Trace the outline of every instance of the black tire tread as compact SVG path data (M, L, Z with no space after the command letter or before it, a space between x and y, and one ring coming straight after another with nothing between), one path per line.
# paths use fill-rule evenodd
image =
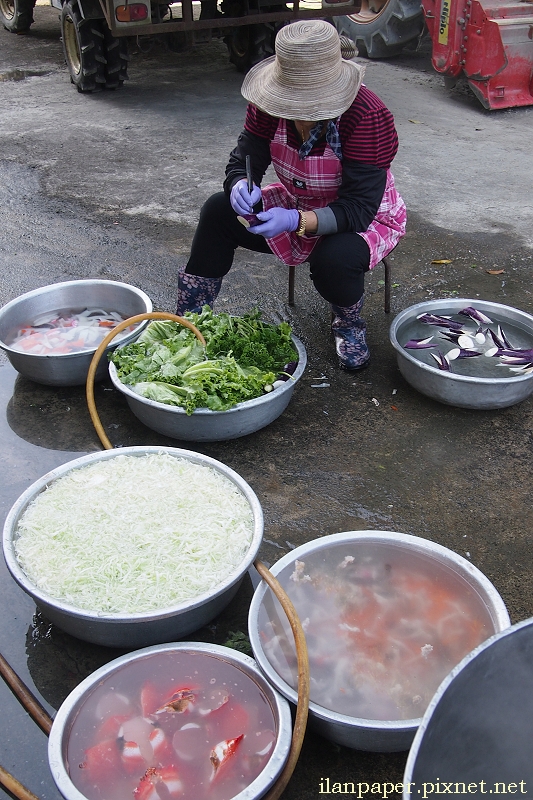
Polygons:
M77 88L79 92L89 93L101 90L105 84L105 72L106 60L104 52L104 34L101 20L84 20L81 16L76 0L68 0L63 7L61 17L62 37L65 60L70 73L71 81ZM80 70L78 74L74 67L69 61L69 54L65 45L64 36L64 28L67 18L71 20L75 27L80 59Z
M356 21L349 16L339 16L333 17L333 23L340 34L344 34L354 40L361 56L371 59L387 58L397 55L409 44L420 37L424 29L424 15L420 0L388 0L387 5L375 20L365 23Z
M229 51L229 61L234 64L239 72L247 72L251 67L274 54L274 42L277 29L275 25L271 23L264 23L247 26L236 29L234 33L228 35L224 39ZM243 50L237 49L236 44L236 37L240 37L239 41L243 42L243 34L248 36L247 47Z
M33 15L33 11L35 4L35 0L14 0L14 13L12 18L5 17L0 8L0 22L7 31L17 34L25 32L29 29L34 20Z
M104 42L106 58L105 77L105 88L112 90L120 87L124 81L128 79L128 63L129 59L128 50L128 43L126 37L114 37L106 26L104 28Z

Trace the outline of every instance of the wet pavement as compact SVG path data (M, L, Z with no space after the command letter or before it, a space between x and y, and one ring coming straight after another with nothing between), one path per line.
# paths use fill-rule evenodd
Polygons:
M270 565L296 545L339 531L378 529L414 534L439 543L468 558L496 585L514 622L533 616L533 565L531 557L533 398L505 410L481 412L451 408L428 399L411 388L400 375L388 336L389 325L398 311L423 300L449 296L491 300L533 313L532 252L504 212L500 218L474 208L468 225L450 224L450 209L459 198L452 185L438 187L428 159L422 159L421 174L432 176L433 186L416 187L416 163L408 155L424 136L405 114L422 116L423 100L417 95L416 110L402 111L402 81L413 80L413 64L369 65L369 85L380 80L404 133L404 150L396 171L403 176L410 213L408 234L393 255L392 314L383 313L383 269L368 275L365 311L372 354L371 368L354 377L336 367L327 306L316 294L304 268L298 270L295 308L288 307L286 269L265 255L239 253L216 307L238 314L259 304L267 321L289 320L308 350L308 366L285 413L267 428L235 441L198 445L165 438L141 425L109 382L98 384L95 395L101 421L114 446L170 444L210 455L236 470L255 489L265 513L265 536L259 557ZM201 198L218 186L219 174L210 171L207 185L200 181L202 166L223 162L238 125L227 121L243 108L237 94L240 78L224 66L219 48L185 65L179 99L185 125L207 124L209 82L201 69L219 66L221 117L216 148L197 147L199 160L193 164L190 143L182 173L169 159L156 168L153 151L146 148L146 173L131 167L136 132L143 144L168 150L168 139L153 140L153 131L166 124L164 101L173 93L171 67L157 65L155 55L132 62L135 84L116 100L104 99L121 137L120 143L101 127L104 155L84 170L73 142L79 136L85 161L97 153L97 129L106 116L94 98L80 98L65 84L51 21L45 16L29 48L52 73L30 79L42 82L44 100L24 86L16 101L29 121L32 101L40 114L25 133L12 134L1 163L3 228L0 234L1 304L34 287L72 278L101 277L130 282L146 290L158 309L173 310L176 264L186 255ZM23 490L53 467L102 448L87 411L84 387L54 388L37 385L19 376L0 353L0 503L2 520ZM120 653L78 641L50 625L12 579L1 562L0 651L52 715L69 692L92 671ZM406 755L355 752L308 733L298 766L284 796L289 800L318 798L320 781L401 782ZM46 738L0 681L0 697L4 718L0 763L43 800L58 797L47 767ZM211 625L188 638L224 644L231 631L245 631L252 584L246 577L237 597ZM506 166L504 124L477 109L469 97L458 94L453 99L468 120L500 130L501 163ZM54 148L46 138L54 124L52 109L63 119L67 103L86 117L87 129L77 123L58 132ZM453 115L425 60L417 81L439 95L433 122L445 125L444 104ZM528 110L507 114L509 136L517 139ZM160 99L147 78L149 66L158 68ZM130 134L121 127L128 114L138 127ZM6 110L11 102L11 85L0 96ZM127 162L123 171L110 158L111 153ZM501 196L487 177L487 195ZM3 37L15 54L17 37ZM433 206L421 195L431 190L436 198ZM200 75L198 95L187 94ZM445 146L454 148L448 130Z
M367 309L373 364L364 374L356 377L337 371L327 327L327 307L315 297L305 278L297 282L297 307L288 310L279 298L266 313L273 318L283 311L308 348L309 364L285 413L268 427L242 439L198 446L165 438L144 427L132 415L121 396L106 382L96 385L96 404L105 429L114 446L153 444L177 445L213 456L239 472L256 491L265 513L265 540L259 556L270 565L292 547L323 535L348 530L379 529L415 534L442 544L469 559L494 582L515 622L533 615L530 539L531 500L530 481L532 434L531 399L506 410L483 412L455 409L430 401L410 388L399 374L388 338L389 317L384 314L380 273L369 277ZM58 388L40 386L17 375L10 365L0 367L3 447L1 497L3 514L29 484L53 467L101 447L87 412L84 387ZM4 656L53 713L71 689L90 672L120 653L82 643L50 626L11 579L3 565L0 639ZM376 754L348 751L308 732L300 762L285 796L289 799L318 797L319 780L325 776L341 781L401 781L406 754ZM57 796L47 770L45 737L24 713L5 686L0 686L10 737L3 742L2 763L41 798ZM211 625L189 639L224 643L231 631L247 631L247 610L253 588L247 577L236 599ZM431 289L430 265L413 275L407 249L395 256L394 278L402 297L392 297L395 310L418 301ZM469 267L451 268L447 285L452 293L458 285L467 297L486 296L495 279ZM224 292L219 306L240 312L244 296L250 296L248 264L236 267L232 289ZM505 296L506 303L519 302L529 277L526 270L516 280L516 294ZM416 288L423 277L424 289Z

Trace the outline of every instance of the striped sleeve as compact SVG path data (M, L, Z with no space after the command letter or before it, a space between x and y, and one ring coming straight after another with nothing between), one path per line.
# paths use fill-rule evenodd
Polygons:
M345 158L384 169L389 168L398 150L398 138L392 114L377 96L366 87L362 86L352 106L342 115L339 125L343 154Z
M260 110L250 103L247 108L244 127L248 132L265 139L272 140L278 127L279 119L271 116Z

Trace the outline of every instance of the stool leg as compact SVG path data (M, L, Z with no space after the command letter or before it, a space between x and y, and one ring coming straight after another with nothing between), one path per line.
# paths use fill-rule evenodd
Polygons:
M294 297L295 275L295 266L289 266L289 277L288 298L288 302L289 306L295 306Z
M385 270L385 285L384 308L384 313L390 313L390 306L391 284L391 266L389 261L387 257L384 257L382 260Z

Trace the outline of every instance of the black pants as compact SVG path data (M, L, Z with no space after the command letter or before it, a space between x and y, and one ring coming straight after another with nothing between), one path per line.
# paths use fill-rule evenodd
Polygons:
M262 236L250 233L238 220L225 194L221 192L210 197L201 209L199 223L193 239L190 256L186 269L187 273L204 277L219 278L227 274L232 265L236 248L240 247L257 252L272 253L267 242ZM325 300L338 306L351 307L362 297L364 290L364 273L369 270L370 252L366 241L356 233L339 233L322 237L309 256L310 274L316 289Z

